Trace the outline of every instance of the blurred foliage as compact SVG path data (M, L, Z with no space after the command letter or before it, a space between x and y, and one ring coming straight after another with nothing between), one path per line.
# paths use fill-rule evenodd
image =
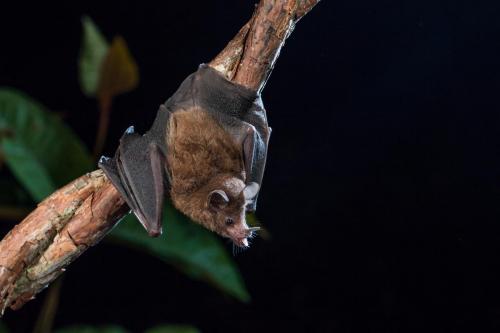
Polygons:
M81 89L88 97L95 97L98 99L99 115L99 120L94 149L94 159L97 160L102 151L107 136L113 99L117 95L128 92L136 88L139 82L139 71L136 63L130 52L124 39L120 36L115 37L109 47L105 39L93 21L88 17L82 17L83 33L79 64L79 73Z
M124 39L120 36L114 37L110 47L95 24L90 18L85 16L82 19L83 32L79 63L79 71L80 85L84 94L89 97L93 97L106 96L110 98L116 95L131 91L138 86L139 78L139 73L136 62L131 55Z
M100 68L108 50L108 44L103 36L93 21L88 17L86 16L82 18L83 35L82 40L82 45L80 50L79 67L79 78L82 91L87 97L95 97L97 94L97 90L99 82L100 72Z
M6 133L0 140L0 147L2 151L7 165L18 180L28 191L35 201L40 201L60 186L91 170L92 164L88 152L76 135L56 116L50 113L41 105L26 95L16 90L7 88L0 88L0 131Z
M118 227L114 229L111 235L129 243L146 252L174 265L191 277L195 279L205 280L225 292L242 301L247 302L250 298L235 264L215 234L192 222L185 216L175 209L171 204L167 203L164 210L165 211L163 219L164 233L159 239L149 237L133 215L129 215Z
M139 74L137 66L127 47L125 40L120 36L114 38L105 58L102 62L98 84L97 95L100 97L111 98L116 95L128 92L137 87L139 80Z

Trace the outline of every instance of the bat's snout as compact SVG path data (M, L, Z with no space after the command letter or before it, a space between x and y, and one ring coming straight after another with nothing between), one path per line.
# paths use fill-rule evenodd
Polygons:
M260 229L259 227L255 227L249 228L245 223L245 225L239 228L232 229L229 233L230 237L233 241L234 244L241 247L249 247L249 239L253 237L254 237L254 233Z
M249 247L248 237L242 237L240 238L233 238L232 240L234 244L240 247L244 248Z

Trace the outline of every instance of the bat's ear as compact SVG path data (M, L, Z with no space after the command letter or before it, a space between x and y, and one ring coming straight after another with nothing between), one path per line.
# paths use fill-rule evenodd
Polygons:
M246 186L243 191L243 193L245 200L250 200L254 198L258 193L260 187L258 183L253 182L246 185Z
M224 208L228 205L229 201L229 199L226 193L222 190L213 190L208 196L208 203L209 207L216 210L220 210Z

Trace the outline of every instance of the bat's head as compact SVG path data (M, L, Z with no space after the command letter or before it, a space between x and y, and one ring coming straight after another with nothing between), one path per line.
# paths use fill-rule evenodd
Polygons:
M247 202L257 195L258 185L254 183L251 185L246 186L242 180L232 176L228 176L215 183L217 187L208 193L207 201L207 205L212 217L212 229L223 236L231 239L236 246L243 247L249 247L248 239L252 237L256 228L249 228L246 222L245 214Z

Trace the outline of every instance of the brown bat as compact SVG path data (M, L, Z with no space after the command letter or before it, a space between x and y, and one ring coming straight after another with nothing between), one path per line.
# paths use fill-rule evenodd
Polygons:
M249 238L257 228L249 228L245 219L245 213L256 209L257 198L262 182L266 159L268 143L271 130L267 123L266 114L259 94L242 86L232 83L207 65L200 65L198 71L187 77L172 97L161 105L151 129L144 135L135 134L133 127L129 127L121 139L114 158L101 157L99 164L145 228L151 236L158 236L162 232L161 220L165 191L169 195L175 207L195 221L225 237L230 238L236 246L247 247Z

